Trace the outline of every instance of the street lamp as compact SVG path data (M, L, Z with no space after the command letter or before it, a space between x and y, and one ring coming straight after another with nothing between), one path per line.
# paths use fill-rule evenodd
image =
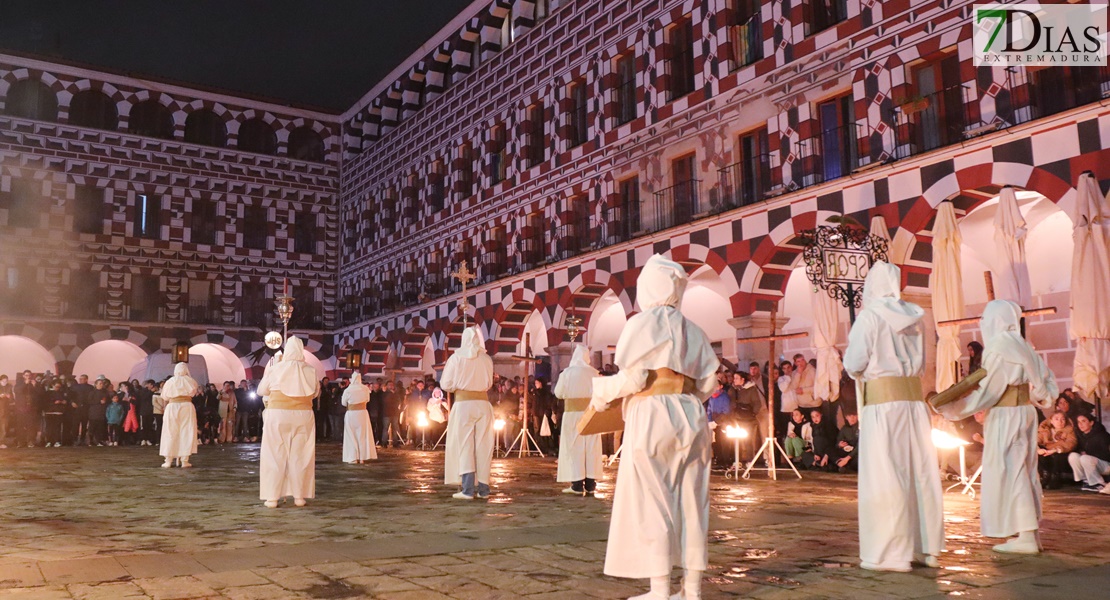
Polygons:
M729 473L734 471L738 480L741 471L740 450L740 441L749 437L748 430L737 425L728 425L725 429L726 438L733 440L734 444L734 463L726 472L726 477L730 477Z

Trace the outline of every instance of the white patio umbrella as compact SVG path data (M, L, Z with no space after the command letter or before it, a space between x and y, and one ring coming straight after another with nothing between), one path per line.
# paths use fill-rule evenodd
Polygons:
M842 362L836 348L838 337L838 301L833 298L824 290L819 289L813 293L813 304L814 316L813 335L817 364L814 385L814 396L823 401L836 401L839 397Z
M870 226L870 234L885 239L888 243L888 248L891 241L888 228L884 217L880 215L877 215L872 218Z
M1110 297L1110 199L1103 198L1097 182L1091 174L1085 173L1080 177L1074 212L1072 216L1074 248L1070 300L1070 336L1078 341L1074 362L1073 387L1086 399L1099 402L1110 395Z
M962 276L960 255L962 240L957 224L954 208L951 202L942 202L938 208L933 229L933 267L930 279L933 315L936 323L962 318L964 314L964 303L962 289ZM945 390L956 382L956 366L961 354L958 327L943 327L937 326L938 342L936 356L936 390Z
M993 262L998 279L996 283L997 298L1016 302L1025 309L1031 308L1031 289L1029 269L1026 259L1025 242L1027 235L1026 222L1019 209L1014 189L1008 186L1001 190L999 206L994 220L995 230L994 237L996 252Z

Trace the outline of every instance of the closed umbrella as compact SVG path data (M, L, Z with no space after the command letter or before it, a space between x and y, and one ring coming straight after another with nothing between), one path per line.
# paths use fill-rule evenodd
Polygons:
M836 349L838 338L838 301L831 297L826 291L818 289L813 294L814 323L813 330L817 364L814 385L814 396L818 399L831 402L838 399L842 367L842 361Z
M1101 399L1110 395L1110 199L1103 197L1093 176L1085 172L1080 178L1075 209L1072 216L1074 248L1070 300L1070 335L1077 343L1074 365L1074 388L1087 400L1098 400L1101 409Z
M944 201L938 208L933 229L933 268L930 278L933 314L935 323L962 318L964 307L960 253L962 241L957 224L953 204ZM961 352L958 327L943 327L937 326L938 342L936 356L936 390L945 390L956 382L956 368Z
M881 238L887 241L888 245L888 252L891 239L887 225L883 216L877 215L872 218L870 228L870 234Z
M1019 208L1013 187L1006 187L1001 190L999 207L994 219L995 231L994 238L996 250L994 265L998 280L996 287L998 299L1010 300L1027 309L1031 307L1031 289L1028 265L1026 260L1025 245L1027 234L1026 223Z

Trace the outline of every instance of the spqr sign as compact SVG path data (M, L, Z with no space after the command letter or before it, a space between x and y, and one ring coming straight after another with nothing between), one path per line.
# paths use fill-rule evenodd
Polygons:
M856 284L863 284L869 271L871 262L870 253L865 250L857 250L826 248L821 252L825 270L825 281L831 283Z

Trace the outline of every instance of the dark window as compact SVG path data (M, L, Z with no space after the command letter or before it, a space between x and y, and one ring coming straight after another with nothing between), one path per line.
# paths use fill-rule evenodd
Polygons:
M737 184L737 191L739 195L736 199L739 205L747 205L763 200L771 187L770 178L770 164L768 152L768 140L766 128L741 136L739 140L740 153L739 180Z
M617 79L615 92L616 110L617 125L626 123L636 118L636 93L635 70L635 56L630 53L617 58L615 65L615 72Z
M443 209L444 203L444 177L442 173L442 165L437 162L429 176L429 187L427 195L427 203L432 213L436 213Z
M496 126L491 133L492 143L491 145L492 151L490 155L490 174L492 183L495 185L505 180L507 173L509 159L507 153L505 137L505 131L503 126Z
M458 189L460 190L462 199L468 197L474 193L473 184L473 159L470 145L468 144L461 147L459 151L459 164L457 172Z
M160 227L161 201L158 196L143 194L136 194L134 221L134 236L150 239L159 239L161 234Z
M272 155L276 153L277 147L276 133L272 127L260 118L255 118L245 122L240 126L237 138L237 148L245 151Z
M131 282L130 321L158 321L158 310L162 305L159 288L159 278L151 275L131 275Z
M244 211L243 226L242 230L244 247L252 249L267 249L268 241L268 229L269 225L267 216L268 212L266 208L261 206L245 206Z
M310 212L305 211L296 213L294 248L295 252L309 254L313 254L317 253L316 244L317 222L316 215Z
M819 104L818 113L821 129L819 148L821 160L820 167L821 181L826 181L847 175L857 166L856 160L858 155L856 144L854 110L851 96L844 96Z
M0 267L0 275L4 275L0 287L0 314L21 315L30 315L35 313L40 302L40 292L36 290L35 271L32 267Z
M911 96L897 101L898 106L895 113L897 140L896 156L900 158L962 141L968 123L965 90L961 83L959 55L953 53L919 64L910 69L911 74L910 81ZM1062 87L1054 89L1053 93L1064 92Z
M678 99L692 92L695 86L693 25L691 19L686 19L673 27L670 32L670 51L671 55L669 63L670 87L670 100Z
M212 245L216 243L217 219L217 202L207 199L193 199L191 217L192 222L191 233L191 242L198 244Z
M294 311L291 325L303 328L318 329L322 326L318 306L316 301L313 287L307 284L297 285L292 291L294 299Z
M246 326L267 326L268 318L274 309L274 301L266 296L264 284L253 282L243 282L241 286L241 293L239 306L241 325Z
M534 20L537 24L548 16L548 0L536 0L534 3Z
M1105 83L1108 79L1108 68L1104 67L1053 66L1040 68L1025 67L1028 80L1026 87L1015 90L1015 95L1019 106L1029 104L1031 109L1020 112L1017 120L1023 122L1031 118L1040 118L1052 115L1071 108L1098 101L1103 98Z
M41 195L41 182L12 179L10 192L0 192L0 211L6 211L6 225L10 227L31 228L38 228L40 218L41 206L44 201Z
M831 27L847 18L847 0L808 0L806 6L808 13L806 20L807 26L807 35L812 35Z
M174 139L174 123L172 115L169 109L161 104L156 100L147 100L132 107L129 117L129 131L133 134L164 139Z
M116 103L104 93L96 90L85 90L75 94L70 104L69 115L69 123L73 125L105 130L117 130L119 123L119 117Z
M218 147L225 147L227 143L227 131L225 122L219 115L209 110L197 110L187 116L185 127L185 142Z
M737 0L734 15L735 20L734 24L730 29L731 42L733 49L734 66L739 67L747 65L763 58L763 52L762 23L760 15L761 0Z
M325 152L323 140L320 135L308 126L303 126L294 130L290 135L288 145L288 155L295 159L318 162L323 162Z
M633 177L619 182L619 191L621 204L620 209L623 215L617 215L626 224L627 229L621 233L625 234L624 239L628 239L634 233L641 231L641 206L639 194L640 188L638 177Z
M219 301L214 293L215 289L214 282L206 280L188 280L188 307L186 319L191 323L217 323L220 319Z
M74 230L79 233L101 234L105 231L103 223L106 215L104 193L103 189L89 185L77 185L75 189L75 195L73 208Z
M5 101L5 113L12 116L43 121L56 121L58 106L57 98L53 91L44 83L38 80L29 79L16 82L10 86Z
M66 317L91 319L99 317L100 303L102 296L100 285L100 273L95 271L82 269L69 271L69 285L66 296Z
M544 108L542 104L532 105L528 110L531 131L529 138L529 161L531 167L537 166L546 160L545 156L546 152L544 133Z
M586 86L584 80L571 84L569 96L572 101L568 115L568 141L572 147L586 143L588 134L587 111L587 99Z

